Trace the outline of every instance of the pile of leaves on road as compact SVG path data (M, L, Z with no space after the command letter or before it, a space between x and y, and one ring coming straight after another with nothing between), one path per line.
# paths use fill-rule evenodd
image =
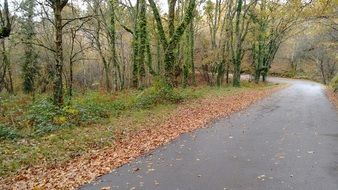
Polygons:
M338 111L338 72L335 77L331 80L330 84L327 89L326 93L332 103L336 106L336 107Z
M330 101L334 104L337 110L338 110L338 92L336 92L332 89L328 88L326 91L327 96L328 96Z
M161 126L150 128L145 128L133 133L132 132L120 138L116 138L113 146L98 150L93 150L86 154L63 163L53 165L45 164L29 167L20 171L17 175L0 179L0 189L74 189L84 184L93 180L97 177L107 173L113 169L126 163L141 155L146 153L176 138L183 133L190 132L202 127L206 127L208 123L217 118L227 116L232 113L242 110L257 101L267 96L280 88L263 88L259 89L252 89L233 95L208 97L191 101L188 103L184 103L173 113L168 118Z

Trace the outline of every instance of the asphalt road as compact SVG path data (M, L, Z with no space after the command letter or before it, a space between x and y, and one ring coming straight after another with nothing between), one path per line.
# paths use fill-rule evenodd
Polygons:
M105 186L111 189L134 190L258 190L285 190L289 189L302 190L338 190L338 116L336 110L326 97L322 86L313 82L297 80L273 79L274 81L291 83L289 87L252 106L246 110L235 114L228 118L221 119L213 123L210 128L202 129L190 134L185 134L171 143L153 152L117 169L106 175L99 178L93 183L83 186L82 190L100 189Z

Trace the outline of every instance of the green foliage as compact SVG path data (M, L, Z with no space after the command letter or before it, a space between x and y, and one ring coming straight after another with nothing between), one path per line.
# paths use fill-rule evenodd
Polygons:
M67 127L80 126L90 124L97 123L105 119L110 117L114 112L114 110L122 110L126 107L119 101L110 103L101 103L96 101L99 97L89 97L79 101L75 101L74 104L66 106L62 108L57 107L50 101L45 99L32 103L29 107L26 114L24 116L25 123L28 123L31 128L33 128L33 133L30 135L42 135L47 134L59 129Z
M336 93L338 90L338 72L333 79L331 81L330 85L334 90Z
M25 0L27 1L23 1L22 5L23 13L24 13L23 18L21 25L22 25L21 30L21 36L22 40L25 44L24 54L23 55L22 60L23 60L21 68L23 83L23 91L26 93L30 93L34 92L35 88L35 81L40 69L37 60L38 56L32 44L32 41L35 36L33 17L34 17L34 0Z
M142 109L148 109L161 104L174 104L192 96L180 89L174 89L168 84L164 78L156 78L152 86L142 91L127 91L114 95L97 92L90 92L84 95L75 97L71 103L61 108L53 104L52 100L45 96L36 97L36 101L31 102L31 97L25 95L20 98L12 98L11 101L2 102L3 110L0 117L1 121L1 139L30 138L50 134L62 129L76 127L86 126L107 121L126 112L134 111Z
M65 122L63 118L61 118L62 112L59 108L53 105L53 103L45 99L32 103L29 107L27 112L25 116L25 120L27 120L29 124L33 129L35 134L43 134L54 131L55 130L59 127L61 127L66 121Z
M127 108L124 102L119 100L114 100L111 96L98 93L90 93L84 97L79 98L75 100L76 101L72 104L80 111L81 122L91 123L95 123L100 120L107 118L108 118L112 115L116 115L119 112Z
M0 139L2 140L6 139L9 140L13 140L19 138L20 136L17 131L18 130L16 130L12 128L7 127L1 124L0 125Z
M135 104L136 109L137 108L149 108L155 105L159 104L172 103L176 103L180 102L183 98L179 93L174 91L170 84L167 83L165 79L161 78L156 78L154 81L153 85L149 88L145 90L137 96Z
M29 137L45 135L60 129L75 126L81 126L98 123L112 116L116 116L127 107L125 102L121 100L110 100L107 95L102 97L98 94L96 94L76 99L73 104L60 108L54 105L52 101L44 97L40 97L37 101L32 102L21 109L18 109L17 106L13 107L10 103L4 103L5 112L1 118L0 116L1 126L1 139L12 139L31 136ZM17 128L18 129L25 131L25 135L16 135ZM15 99L13 99L13 105L17 104L21 105L21 103Z

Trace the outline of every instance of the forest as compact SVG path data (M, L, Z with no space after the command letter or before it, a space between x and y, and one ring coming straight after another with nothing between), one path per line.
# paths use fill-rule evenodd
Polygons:
M338 92L338 0L153 0L1 0L0 15L0 161L0 182L4 184L7 179L17 175L21 171L34 166L61 164L87 154L92 151L114 146L117 142L152 126L159 126L181 106L196 105L192 102L214 98L215 109L221 109L217 104L230 107L242 106L235 97L226 103L221 103L222 97L234 96L251 102L263 96L263 92L282 86L268 82L269 76L312 80L326 85L334 91Z

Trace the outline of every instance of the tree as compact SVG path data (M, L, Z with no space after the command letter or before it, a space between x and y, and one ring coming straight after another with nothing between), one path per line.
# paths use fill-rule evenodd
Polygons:
M175 58L174 51L178 44L185 30L193 19L196 2L196 0L189 0L188 7L183 18L181 22L173 32L170 29L169 36L169 41L167 38L158 9L154 1L155 0L149 0L150 7L151 7L156 21L158 33L159 33L161 44L165 55L164 56L165 75L164 75L167 82L172 86L174 85L175 76L174 73L174 68Z
M0 39L2 39L8 37L10 37L9 36L11 32L11 22L9 10L8 5L8 0L4 0L3 10L0 10Z
M222 2L221 0L217 0L214 2L210 0L207 0L205 4L204 9L205 12L207 17L207 21L209 28L210 33L211 47L213 51L217 46L216 40L217 32L219 28L221 16L222 9L221 4L222 6Z
M155 72L152 67L152 59L150 46L149 42L149 38L146 15L147 9L146 1L144 0L138 0L136 6L136 17L134 33L133 32L134 37L133 41L134 49L133 47L134 55L133 81L135 87L142 88L145 82L145 77L146 73L145 66L147 65L149 69L150 74L155 75Z
M33 19L34 15L34 11L35 1L33 0L27 0L22 3L22 8L25 14L22 23L22 40L25 46L24 51L22 67L23 89L24 93L31 93L34 97L35 87L35 80L38 73L39 68L37 64L37 54L34 48L33 43L33 39L35 36L34 23Z
M196 85L195 73L194 56L194 24L193 19L189 25L189 26L185 33L185 43L186 43L184 47L184 56L183 75L182 86L185 87L188 85L188 79L190 72L192 75L192 84L195 85Z
M6 50L5 38L9 37L11 33L12 27L11 21L12 23L12 21L10 16L8 4L8 0L4 0L3 3L3 10L0 10L0 38L2 46L2 50L1 53L3 58L2 63L0 66L0 93L4 87L5 88L6 88L8 92L13 93L14 91L13 87L11 69L10 65L10 61L8 57L8 53ZM9 81L6 81L6 75L8 75Z
M226 4L226 14L223 15L223 18L221 26L221 43L220 41L221 47L221 60L219 65L217 69L217 81L216 79L217 86L221 86L222 83L224 78L224 74L226 74L226 83L229 83L229 73L231 61L230 42L230 37L233 32L233 27L232 27L235 14L234 8L235 8L233 5L234 1L232 0L228 0Z
M0 76L0 93L4 87L10 94L14 94L13 76L12 73L11 63L9 53L11 53L7 50L6 41L3 37L3 39L1 39L1 49L2 63L0 68L2 69L2 72Z
M244 54L244 42L248 33L249 26L251 21L252 20L248 19L248 14L252 12L252 9L254 9L257 3L257 0L251 2L247 4L247 2L242 0L238 0L236 4L234 20L234 26L230 26L235 28L230 29L231 33L230 34L230 42L231 60L234 67L233 80L233 86L240 87L241 65Z
M49 5L52 9L53 10L55 33L55 59L56 63L55 64L54 85L54 98L53 100L55 105L59 106L60 107L62 106L64 102L63 85L63 64L64 60L63 55L63 27L65 26L62 21L63 21L62 16L62 11L67 4L69 0L48 0Z
M288 1L284 3L269 1L261 1L260 8L255 10L251 17L256 25L254 38L252 52L254 58L255 72L255 80L257 83L262 75L262 81L265 81L279 47L285 40L300 32L296 28L297 25L305 24L311 20L322 17L328 13L332 12L330 6L333 2L329 0L327 1L310 2L294 1Z

